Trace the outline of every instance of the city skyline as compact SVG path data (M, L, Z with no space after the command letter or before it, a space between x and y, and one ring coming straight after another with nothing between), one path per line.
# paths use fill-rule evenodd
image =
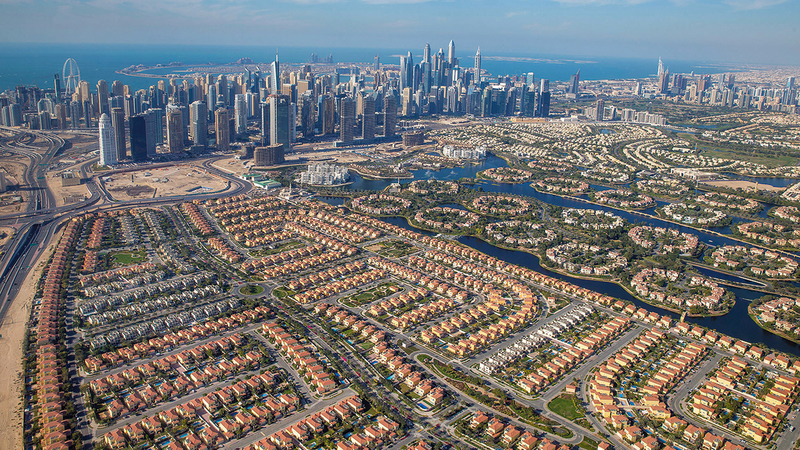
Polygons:
M522 1L503 9L480 0L458 5L450 2L415 0L368 0L358 1L302 0L271 3L267 6L244 0L202 4L185 0L171 0L154 5L123 2L30 2L24 1L3 1L6 17L14 17L0 32L0 42L48 42L71 43L111 42L145 44L159 43L228 45L267 42L271 45L312 46L322 44L338 47L396 47L398 43L417 39L444 44L453 39L461 50L456 56L462 57L480 45L485 53L562 54L593 56L613 56L681 58L739 62L800 65L800 50L792 45L799 33L792 19L800 13L797 1L765 0L746 2L739 0L694 1L582 0ZM194 34L203 29L202 38Z

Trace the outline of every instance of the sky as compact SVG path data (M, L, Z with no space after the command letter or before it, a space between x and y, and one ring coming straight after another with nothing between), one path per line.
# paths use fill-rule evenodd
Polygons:
M137 44L215 44L389 48L419 47L421 42L430 42L435 51L453 39L460 50L481 47L484 53L631 57L787 65L800 65L800 0L342 0L0 0L0 42L124 43Z

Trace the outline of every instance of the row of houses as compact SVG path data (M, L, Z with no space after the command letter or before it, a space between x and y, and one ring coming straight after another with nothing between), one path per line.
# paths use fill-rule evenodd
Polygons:
M440 386L436 386L433 380L426 378L423 372L418 369L415 365L410 363L385 341L380 341L370 349L375 361L386 366L394 374L393 382L405 384L409 388L423 401L434 407L441 405L446 396L446 391Z
M91 314L101 312L125 304L129 304L172 291L183 291L194 288L199 284L206 284L216 279L216 275L209 272L201 272L154 283L132 289L127 289L122 293L111 296L99 298L92 298L78 302L78 311L85 316Z
M151 437L166 436L171 442L162 443L177 449L198 449L217 448L235 438L244 436L282 418L297 412L300 405L297 397L285 394L276 396L266 394L275 388L278 377L268 372L262 374L256 374L216 391L183 403L138 421L113 430L104 434L101 438L110 449L134 447ZM241 408L240 401L251 403L253 396L257 398L251 408ZM189 424L188 430L182 427L183 422ZM183 430L178 436L173 430Z
M63 234L57 245L49 266L44 275L41 301L34 301L29 329L32 333L30 351L35 352L36 358L36 365L25 374L26 380L31 380L26 388L36 394L30 403L34 421L37 421L40 429L38 437L44 450L69 450L72 446L70 421L75 419L67 412L66 405L71 396L72 386L62 384L64 372L68 370L62 359L58 356L59 348L63 343L59 341L58 325L63 308L61 286L62 277L66 272L71 249L79 240L82 221L74 219L67 223Z
M700 344L689 342L678 351L674 351L668 360L659 361L654 369L647 368L647 382L632 395L630 385L626 387L624 397L619 395L618 388L629 373L640 371L639 363L647 353L661 346L666 336L664 332L657 330L648 330L603 362L594 373L589 384L589 397L598 417L620 438L630 443L636 450L660 450L663 440L657 438L662 429L673 434L680 434L688 443L693 444L702 436L702 430L691 425L687 426L686 422L675 416L665 403L665 396L677 383L699 363L707 352L707 348ZM645 415L662 426L645 432L633 422L629 411L636 411L640 414ZM710 450L719 450L723 448L723 439L708 432L703 441L703 448ZM732 450L745 450L740 446L730 443L725 448ZM666 445L665 450L674 448Z
M164 280L167 276L165 271L158 270L153 272L140 274L136 276L129 276L116 280L103 281L98 285L87 286L82 291L83 296L87 298L91 298L125 290L126 291L142 286L147 286ZM91 251L86 251L86 258L90 258L90 255L94 255L93 258L97 259L97 252Z
M499 440L505 448L509 449L524 450L569 450L571 446L565 445L560 446L556 443L546 438L540 439L532 432L516 425L506 423L502 420L489 413L482 411L478 411L473 414L469 420L469 427L474 431L478 432L483 431L485 435L494 440Z
M248 272L253 272L263 268L294 261L303 258L307 258L311 256L320 254L325 250L326 246L320 243L299 248L276 253L257 259L252 259L242 263L241 270Z
M356 395L342 400L335 405L272 434L244 448L244 450L287 450L295 448L304 448L306 443L329 430L334 430L340 425L352 423L364 409L362 401ZM362 429L355 431L347 437L340 438L331 443L330 450L379 450L397 439L401 428L399 424L384 416L378 416L372 420Z
M169 351L180 346L195 342L220 333L240 327L249 323L271 317L273 312L266 306L257 306L256 308L233 314L229 317L221 317L215 320L209 320L202 323L197 323L175 331L164 331L155 337L94 356L87 357L83 363L87 373L94 373L116 367L124 363L131 363L137 360L154 356L159 353Z
M387 273L381 269L374 269L344 277L309 290L295 295L294 298L298 303L304 304L332 297L340 293L376 282L386 277ZM329 272L334 271L339 272L335 269L329 269Z
M364 225L359 221L354 221L340 215L317 209L319 210L298 210L299 213L295 220L300 220L326 232L318 221L323 221L328 223L336 227L339 227L352 233L363 236L364 240L368 240L375 239L382 236L382 232L374 228ZM346 216L349 217L358 218L358 215ZM317 221L308 221L308 219L316 219ZM362 242L360 241L350 241L353 242Z
M195 203L184 203L179 207L189 219L194 227L204 236L215 234L215 229L199 208Z
M242 255L235 251L233 247L228 244L224 239L216 238L210 238L208 241L209 248L210 247L218 252L218 256L223 259L232 264L239 262L242 258Z
M536 349L556 338L562 333L572 328L591 314L594 309L588 305L580 305L573 308L567 313L545 325L539 329L530 333L510 346L503 349L489 356L480 362L478 368L483 372L491 375L504 368L509 366Z
M278 346L283 355L302 373L310 380L309 385L319 393L323 394L334 390L338 385L327 367L327 361L316 359L319 351L313 343L297 335L291 334L276 321L270 321L262 324L262 331Z
M779 425L790 411L791 406L797 398L800 385L800 379L788 375L775 373L772 379L772 385L767 392L757 398L751 398L746 412L740 414L745 420L738 432L759 444L766 444L771 440ZM739 386L746 372L757 369L745 360L734 356L727 363L721 364L713 375L707 378L705 382L691 398L693 413L712 423L716 417L715 407L718 401L729 395L740 395L742 388Z
M80 305L85 312L85 320L88 325L93 326L99 326L111 324L134 317L138 317L146 315L156 311L165 310L188 303L211 297L220 293L222 289L217 285L210 284L204 287L160 297L142 302L119 307L101 312L91 311L90 308L97 305L102 305L102 303L96 302Z
M208 318L223 314L232 309L238 308L241 303L237 297L230 297L184 311L162 316L121 328L116 328L104 333L93 336L90 341L91 349L97 349L120 344L126 344L134 340L155 335L171 330L175 330L204 320Z
M517 384L526 392L530 394L537 392L549 385L568 373L576 366L584 361L598 350L615 339L630 327L630 320L626 318L616 317L603 324L573 346L561 347L555 357L531 372L525 377L520 379Z

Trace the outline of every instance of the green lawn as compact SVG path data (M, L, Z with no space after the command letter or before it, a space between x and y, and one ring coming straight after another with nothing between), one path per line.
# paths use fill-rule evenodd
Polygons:
M263 287L258 285L249 284L240 288L240 292L245 295L256 295L260 294L264 292L264 288Z
M578 398L573 395L561 395L551 401L548 405L548 409L557 414L569 420L575 420L584 417L585 415L583 411Z
M588 438L589 437L584 437L583 439L578 446L581 448L588 450L593 450L597 449L599 442L593 440Z
M115 265L124 265L137 264L142 262L147 259L146 253L143 251L137 251L133 252L127 251L113 253L111 256Z

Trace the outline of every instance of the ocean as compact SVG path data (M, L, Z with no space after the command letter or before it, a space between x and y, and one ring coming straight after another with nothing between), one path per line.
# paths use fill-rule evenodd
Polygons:
M114 72L136 64L151 65L181 62L186 64L223 63L233 62L246 56L259 63L268 63L274 60L276 47L260 46L197 46L90 44L6 44L0 50L0 92L20 85L36 85L42 88L53 88L53 74L61 74L66 58L73 58L79 66L81 79L88 81L93 90L98 80L105 79L109 84L117 78L134 90L146 88L155 83L156 79L121 75ZM653 76L657 70L658 57L643 59L509 53L500 53L482 49L482 68L494 75L518 75L534 71L536 79L545 78L556 81L566 81L579 69L583 80L643 78ZM379 55L382 64L399 64L399 55L412 51L415 63L421 60L423 42L416 48L394 49L284 47L278 48L281 63L305 63L314 52L321 57L332 55L335 62L372 62L375 55ZM736 65L697 61L663 61L672 73L716 73L735 70ZM474 66L475 49L460 49L456 47L461 68L470 68Z

